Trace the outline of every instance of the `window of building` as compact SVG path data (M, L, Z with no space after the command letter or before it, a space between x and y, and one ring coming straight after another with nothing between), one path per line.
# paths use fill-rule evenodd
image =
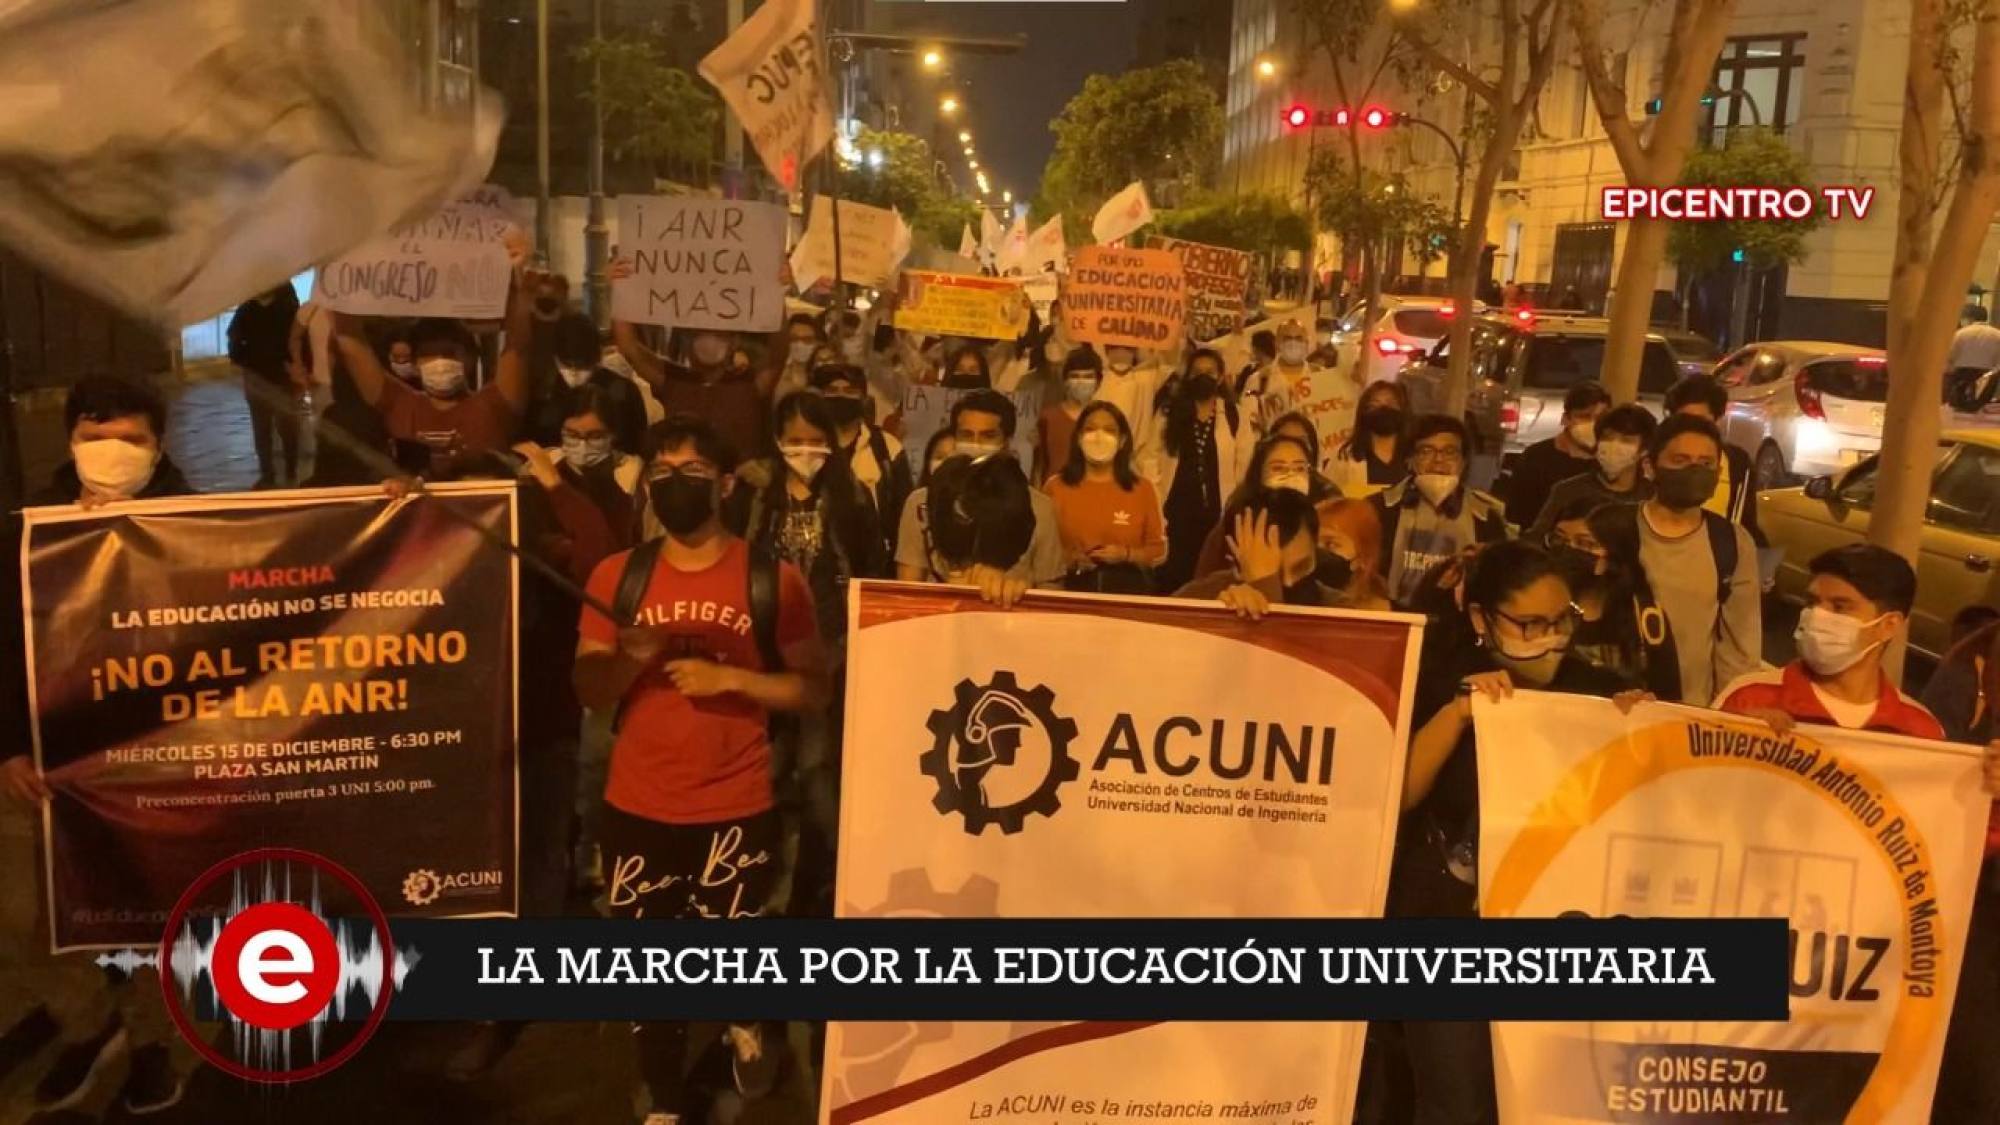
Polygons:
M1704 127L1710 144L1723 145L1731 128L1761 124L1781 133L1798 120L1803 100L1804 34L1790 34L1785 36L1729 39L1717 63L1712 87L1717 95L1707 112Z

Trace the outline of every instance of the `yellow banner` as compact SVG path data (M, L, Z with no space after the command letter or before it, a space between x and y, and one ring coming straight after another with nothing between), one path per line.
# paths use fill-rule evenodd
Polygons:
M1018 281L967 275L921 271L904 271L901 275L898 300L893 323L896 328L921 334L989 339L1012 339L1026 330L1031 306Z

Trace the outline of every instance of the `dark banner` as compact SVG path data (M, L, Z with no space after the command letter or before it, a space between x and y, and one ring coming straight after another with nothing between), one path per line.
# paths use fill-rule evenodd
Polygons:
M427 494L393 504L371 489L143 501L87 513L68 508L29 510L23 553L37 757L54 794L47 813L50 913L57 948L156 943L176 901L210 866L253 847L307 848L349 869L391 914L434 916L513 913L516 904L515 559L480 533L515 538L512 483L435 486Z

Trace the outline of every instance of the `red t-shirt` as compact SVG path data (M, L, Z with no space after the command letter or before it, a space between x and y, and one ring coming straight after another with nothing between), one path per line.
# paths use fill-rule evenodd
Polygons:
M750 617L748 546L733 539L723 557L703 571L680 571L661 558L641 603L641 622L665 630L669 638L658 663L640 675L627 694L611 761L606 800L626 813L665 823L701 824L753 816L774 806L766 710L736 694L694 700L680 694L662 668L665 661L694 658L764 672ZM781 647L799 643L814 635L815 621L811 591L795 566L780 562L777 638ZM592 574L586 588L597 600L614 602L629 551L606 558ZM605 616L586 606L581 615L580 636L585 640L615 647L618 629Z

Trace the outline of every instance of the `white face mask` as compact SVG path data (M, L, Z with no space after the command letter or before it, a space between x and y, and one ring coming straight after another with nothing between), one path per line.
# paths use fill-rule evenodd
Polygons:
M955 456L971 457L976 462L998 454L1005 449L1004 445L995 444L971 443L961 441L956 444Z
M1597 442L1594 422L1581 421L1571 424L1567 429L1567 434L1571 442L1580 448L1590 450L1596 448Z
M841 340L840 351L848 363L855 364L860 363L865 353L866 342L860 336L852 336Z
M1297 339L1290 339L1279 342L1279 357L1286 365L1297 365L1302 363L1306 360L1309 349L1306 341Z
M823 446L795 444L786 444L779 447L783 459L792 472L808 483L816 479L830 457L830 450Z
M393 374L404 382L414 384L419 381L419 374L417 366L414 362L391 362L389 366Z
M579 387L590 380L595 371L595 367L574 367L558 363L558 370L565 384L571 388Z
M1434 506L1441 506L1459 487L1460 477L1454 474L1419 473L1414 476L1415 485L1422 496Z
M1065 382L1068 399L1073 403L1081 405L1089 402L1095 395L1099 382L1094 376L1068 377Z
M1104 465L1113 462L1120 445L1120 440L1117 435L1101 431L1092 431L1079 436L1079 445L1087 462L1094 465Z
M1595 448L1595 458L1604 476L1608 478L1616 478L1628 471L1636 464L1640 449L1636 441L1619 439L1601 441Z
M1134 357L1127 354L1114 352L1107 356L1107 365L1110 370L1121 374L1131 370L1135 362Z
M588 469L605 461L612 453L612 439L609 434L598 438L586 439L563 438L561 444L563 460L579 470Z
M1303 495L1309 493L1310 477L1303 469L1269 474L1265 482L1267 488L1292 490Z
M454 397L463 392L466 386L466 374L464 364L458 360L437 358L420 361L418 366L423 389L431 396L445 398Z
M1860 632L1882 621L1881 617L1865 622L1821 608L1808 608L1802 611L1794 636L1802 659L1813 672L1822 676L1836 675L1852 667L1882 642L1861 643Z
M102 439L75 443L70 449L80 480L89 491L104 497L127 499L137 495L151 479L160 457L159 449L138 446L118 439Z
M811 341L795 341L789 346L789 362L794 365L805 365L810 359L817 345Z
M706 366L718 366L729 358L730 348L727 341L713 336L703 336L695 338L691 347L692 358L696 363Z

